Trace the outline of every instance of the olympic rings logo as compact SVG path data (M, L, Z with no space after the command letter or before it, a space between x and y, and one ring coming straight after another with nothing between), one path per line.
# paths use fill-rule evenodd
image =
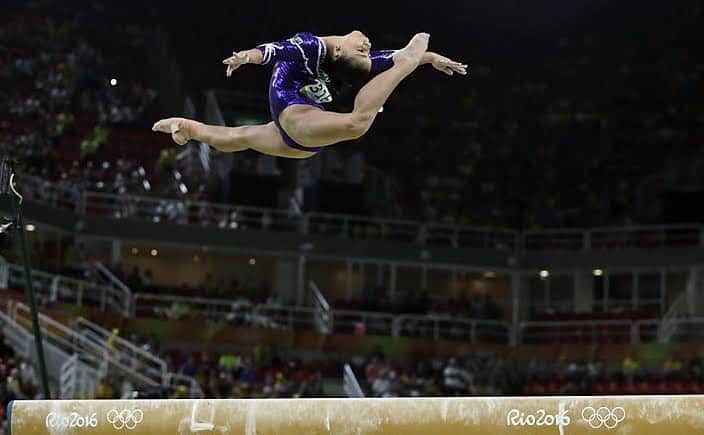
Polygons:
M610 430L613 429L626 418L626 413L624 407L617 407L612 409L605 407L601 407L597 409L590 407L585 407L582 412L582 419L586 421L592 429L598 429L604 427Z
M106 417L108 422L113 425L114 429L119 430L124 428L130 430L135 429L137 425L143 421L143 411L139 409L125 409L120 411L113 409L108 412Z

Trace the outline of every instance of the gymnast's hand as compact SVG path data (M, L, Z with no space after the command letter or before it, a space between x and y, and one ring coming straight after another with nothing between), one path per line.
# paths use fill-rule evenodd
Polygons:
M430 58L429 61L435 69L444 73L451 76L455 73L462 75L467 75L467 65L452 60L436 53L427 53Z
M232 56L228 58L223 60L222 63L227 65L226 74L227 77L230 77L233 71L234 71L243 65L250 63L250 56L249 51L242 51L238 52L233 52Z

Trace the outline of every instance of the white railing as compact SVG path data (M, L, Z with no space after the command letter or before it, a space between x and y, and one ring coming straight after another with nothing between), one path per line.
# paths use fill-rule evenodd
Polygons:
M395 335L398 331L394 330L394 320L396 316L390 313L350 310L342 310L333 310L334 318L334 331L340 333L348 333L362 335L372 335L391 336Z
M100 378L99 372L87 362L79 358L77 353L73 353L51 337L43 336L43 344L45 365L50 383L58 386L58 399L74 399L78 398L87 399L93 398ZM0 312L0 322L5 338L6 344L13 348L16 354L29 361L38 369L39 365L34 344L34 336L31 331L11 317L4 313Z
M156 315L176 320L188 317L208 318L221 320L240 325L271 328L310 329L318 330L319 310L315 307L308 307L266 304L255 305L222 300L177 296L145 294L137 293L135 297L135 314ZM442 316L396 315L388 313L330 309L330 332L370 335L422 337L438 339L453 339L474 342L481 340L504 342L508 342L509 327L507 323L488 320L474 320L456 319Z
M447 245L455 247L487 248L513 251L517 248L518 234L515 230L455 225L446 225L409 220L374 218L361 216L321 213L308 213L303 216L303 226L305 234L322 234L357 239L374 239L436 245Z
M365 395L359 383L355 374L350 365L346 363L343 369L343 389L348 398L364 398Z
M94 367L100 367L102 371L109 369L110 364L118 369L120 373L128 377L140 385L149 385L154 386L158 384L154 379L131 369L132 364L125 364L125 358L119 357L107 345L84 335L76 332L62 323L47 316L39 313L39 323L43 336L54 344L59 346L70 354L78 353L82 360L91 362ZM16 302L9 302L8 307L8 314L16 323L31 331L31 316L29 306Z
M93 264L97 272L98 276L101 276L109 282L110 286L120 291L126 295L130 295L130 302L131 300L132 290L111 271L100 262L97 261ZM127 306L125 312L127 313L131 313L131 307Z
M689 313L689 307L687 303L687 291L685 291L677 297L665 314L658 332L658 340L662 342L669 342L676 333L677 329L680 325L679 320L688 317Z
M313 281L309 281L309 286L311 294L311 299L313 306L316 310L315 319L317 328L321 333L326 334L332 333L334 319L331 307L317 286Z
M189 386L192 397L202 397L202 390L193 379L186 376L169 373L165 362L159 358L123 339L114 336L99 326L84 319L76 319L73 329L43 314L39 313L39 324L45 341L71 355L76 354L80 356L80 360L87 363L96 369L101 378L112 370L127 378L137 386L169 388L184 384ZM31 313L28 306L11 300L8 304L8 316L18 325L29 331L31 327Z
M154 294L136 293L134 297L133 310L133 317L141 315L148 315L155 314L160 317L165 317L176 320L183 318L194 317L213 319L235 320L239 319L237 313L251 310L251 304L231 300L190 297L171 295L160 295Z
M688 318L671 319L670 322L673 329L672 334L667 337L667 342L675 341L680 342L685 342L689 341L694 342L700 342L704 340L704 317L690 317Z
M60 395L59 397L63 399L73 399L77 388L78 370L78 354L74 354L62 364L59 385Z
M289 231L307 234L320 234L357 239L373 239L446 246L493 249L509 251L618 249L623 248L646 248L670 246L701 246L704 238L704 226L700 224L686 224L659 226L604 227L583 229L544 229L519 232L511 229L438 224L411 220L370 218L365 216L319 213L309 213L293 217L287 210L187 201L189 200L98 193L81 190L75 187L63 187L37 177L21 176L20 181L22 191L28 199L80 213L115 218L131 218L154 222L172 222L182 224L213 226L235 230Z
M622 319L618 320L585 320L563 321L536 321L520 322L519 329L518 344L525 344L547 342L564 342L597 343L607 341L630 343L651 342L656 340L658 328L661 323L661 319L645 319L641 320Z
M268 304L254 305L250 315L245 318L246 324L256 327L299 329L317 329L317 318L318 310L313 307L293 306Z
M123 366L128 367L132 370L143 374L166 387L166 380L168 373L168 365L164 360L126 340L96 324L82 317L78 317L71 324L72 329L79 334L99 347L103 346L107 347L112 358L120 362Z
M136 293L134 300L134 315L155 315L175 320L186 318L198 318L215 319L239 325L267 328L295 328L316 329L316 309L312 307L304 307L273 304L266 304L254 305L245 301L214 299L169 295L163 295Z
M5 313L0 312L0 322L3 326L4 340L6 344L13 348L16 354L25 358L29 358L32 356L33 348L33 336L26 330Z
M570 251L581 250L597 250L627 248L653 248L669 246L698 246L702 245L704 227L700 224L687 224L616 227L606 227L563 229L545 229L524 231L521 235L521 249L528 251L541 250L566 250Z
M704 271L699 267L693 265L690 270L685 290L677 297L663 317L662 323L658 332L658 340L662 342L668 342L674 336L678 334L678 329L683 323L679 320L685 320L689 318L696 318L700 313L698 312L699 306L697 299L704 300L699 296L704 288Z
M123 365L128 366L133 370L146 375L150 378L156 379L159 384L167 390L171 391L180 386L187 386L189 393L189 397L203 397L203 391L195 379L189 376L170 372L167 363L161 358L139 346L112 333L99 325L89 321L85 318L79 317L72 322L73 330L98 344L106 344L114 358L119 359Z
M447 339L474 342L480 341L493 341L505 343L509 341L510 325L504 322L489 320L460 319L448 316L428 315L401 315L394 318L393 326L394 336L404 336L423 337L435 339Z
M54 303L58 301L72 303L78 305L88 304L99 307L103 311L109 310L117 312L123 317L130 317L130 303L132 299L132 295L129 289L106 286L90 282L44 272L32 270L32 281L40 300L49 303ZM24 289L25 285L24 268L14 264L8 264L8 283L11 287Z

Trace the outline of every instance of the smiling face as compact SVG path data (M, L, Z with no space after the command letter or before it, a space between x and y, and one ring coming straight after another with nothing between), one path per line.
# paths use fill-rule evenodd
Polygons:
M368 37L360 31L354 31L344 36L344 37L339 46L339 57L343 59L348 64L353 68L368 72L371 70L371 61L369 57L371 48L371 43Z

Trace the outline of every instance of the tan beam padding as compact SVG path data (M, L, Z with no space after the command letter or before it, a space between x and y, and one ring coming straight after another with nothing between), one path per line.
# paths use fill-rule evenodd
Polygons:
M459 434L466 435L596 435L600 434L659 435L704 435L704 396L632 396L578 397L556 396L552 397L534 397L342 399L159 400L15 401L9 405L9 426L13 435L60 435L69 434L112 435L116 434L149 435L225 434L229 435L306 434L364 434L425 435Z

